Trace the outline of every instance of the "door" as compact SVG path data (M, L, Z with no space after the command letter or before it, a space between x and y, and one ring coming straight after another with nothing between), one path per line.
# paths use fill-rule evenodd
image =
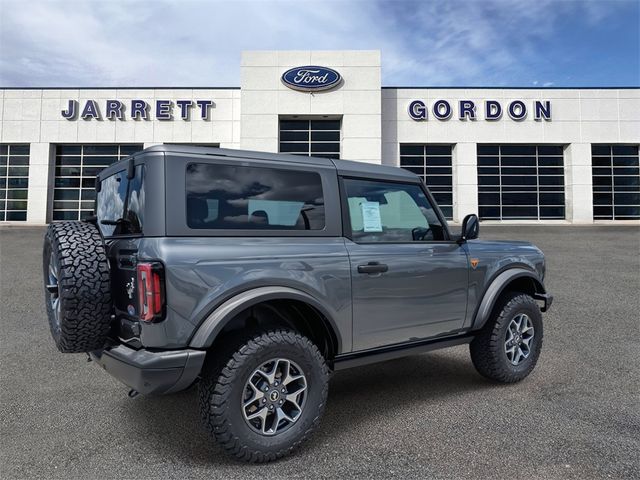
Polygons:
M343 182L348 204L348 225L351 235L346 243L351 265L352 283L354 351L420 340L456 331L462 327L466 313L468 285L468 260L466 250L454 242L449 241L444 227L420 184L402 183L344 178Z

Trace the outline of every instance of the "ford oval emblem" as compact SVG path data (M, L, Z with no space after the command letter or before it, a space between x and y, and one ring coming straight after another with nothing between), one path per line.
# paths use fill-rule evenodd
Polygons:
M318 66L302 66L287 70L281 77L283 83L288 87L295 90L310 92L326 90L336 87L342 80L341 75L336 71L329 68Z

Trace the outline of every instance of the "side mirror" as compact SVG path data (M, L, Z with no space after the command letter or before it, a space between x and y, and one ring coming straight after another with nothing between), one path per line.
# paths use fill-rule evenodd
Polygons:
M479 220L476 214L468 214L464 219L462 225L461 234L460 238L458 242L461 244L469 240L478 238L479 232Z

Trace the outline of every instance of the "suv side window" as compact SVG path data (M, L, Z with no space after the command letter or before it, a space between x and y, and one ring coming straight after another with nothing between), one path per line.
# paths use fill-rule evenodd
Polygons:
M379 181L352 179L344 179L350 218L352 239L357 243L386 242L440 241L446 239L444 228L428 198L419 185Z
M321 178L318 173L312 172L262 167L250 167L238 165L191 163L186 166L187 224L191 229L296 230L322 230L325 226L325 212Z

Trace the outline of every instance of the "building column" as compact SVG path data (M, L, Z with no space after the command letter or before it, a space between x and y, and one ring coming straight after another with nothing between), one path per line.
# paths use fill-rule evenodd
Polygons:
M53 158L52 151L52 147L50 143L31 143L29 155L29 178L27 208L27 224L42 225L47 223L47 209L50 186L49 181L50 166Z
M572 143L566 147L564 156L565 162L564 173L565 171L565 187L566 219L573 223L580 224L593 223L593 204L591 154L591 143Z
M477 143L458 143L454 146L452 154L453 192L453 221L457 223L461 223L466 215L473 213L478 214L478 191L477 168Z
M153 146L160 145L164 144L160 142L147 142L143 144L143 147L144 149L149 148Z

